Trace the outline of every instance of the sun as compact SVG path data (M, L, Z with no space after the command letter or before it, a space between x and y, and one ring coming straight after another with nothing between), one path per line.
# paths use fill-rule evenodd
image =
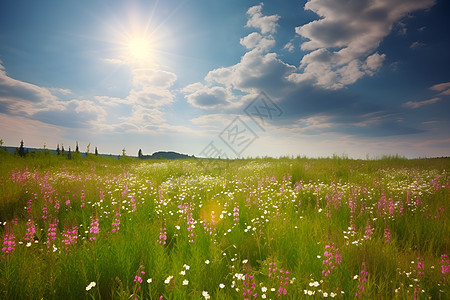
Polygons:
M152 46L149 39L145 37L134 37L129 40L127 44L129 55L132 60L143 61L147 60L151 57L152 51Z

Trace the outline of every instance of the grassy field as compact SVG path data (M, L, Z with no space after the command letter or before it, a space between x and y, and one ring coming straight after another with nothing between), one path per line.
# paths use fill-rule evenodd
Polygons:
M3 242L0 265L0 298L5 299L31 298L42 299L85 299L288 299L332 297L337 298L394 299L449 298L450 211L450 158L409 160L393 157L377 160L353 160L337 157L326 159L293 158L238 160L115 160L92 156L85 158L74 156L72 160L43 153L21 159L0 149L0 233Z

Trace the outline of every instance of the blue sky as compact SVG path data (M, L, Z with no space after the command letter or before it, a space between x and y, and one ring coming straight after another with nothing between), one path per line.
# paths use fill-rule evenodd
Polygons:
M139 148L147 155L160 150L175 151L198 156L244 157L294 155L313 157L345 154L357 158L396 154L412 157L450 156L450 34L450 4L443 0L355 1L333 0L289 1L207 1L203 0L169 1L45 1L2 1L0 13L0 137L6 145L16 146L23 138L26 146L55 148L57 144L74 147L77 140L83 150L89 143L101 152L119 154L124 147L129 155L136 155Z

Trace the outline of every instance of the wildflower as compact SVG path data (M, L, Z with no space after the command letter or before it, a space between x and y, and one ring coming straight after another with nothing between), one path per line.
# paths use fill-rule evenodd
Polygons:
M89 229L89 231L91 235L90 237L90 241L92 241L96 240L96 236L99 232L99 222L98 218L91 217L90 231Z
M182 266L187 270L191 269L190 268L190 266L185 264Z
M182 285L188 285L189 282L186 278L184 281L183 279Z
M205 299L206 300L210 299L210 296L208 292L206 291L202 291L202 295Z
M390 229L388 226L386 229L385 227L384 235L385 239L385 243L389 243L390 241L391 234L390 233Z
M366 270L366 264L367 263L363 262L362 267L360 274L361 275L358 280L359 282L357 288L357 290L355 296L360 298L365 290L365 286L364 285L367 280L368 274L368 273Z
M450 260L449 260L447 255L446 254L442 254L441 257L441 271L444 281L448 278L445 277L445 274L450 273Z
M424 274L424 267L423 258L419 257L418 258L418 267L417 265L418 270L418 274L423 276Z
M86 291L88 291L92 288L96 286L96 282L93 282L89 283L90 284L86 287Z
M367 224L366 229L364 237L366 240L370 239L370 237L373 233L372 228L369 223L368 221Z
M160 228L160 233L158 242L160 243L158 244L166 245L167 235L166 229L167 228L164 227Z
M185 275L185 271L183 269L182 272L181 270L179 274L184 276Z
M34 223L32 219L28 219L27 223L25 224L27 225L26 232L26 236L24 240L27 241L32 241L34 240L34 236L36 232Z
M219 286L219 288L223 289L225 286L223 283L220 283Z
M205 264L209 264L210 262L211 261L207 260L206 259Z
M173 277L171 274L170 276L168 276L164 282L165 284L169 284Z
M15 237L13 233L12 232L10 233L5 235L3 242L2 252L7 256L12 254L14 252L15 248ZM3 259L7 258L4 255Z
M81 190L81 196L80 201L81 199L81 203L80 207L83 208L85 205L85 195L84 190Z
M48 236L47 241L47 248L50 248L50 246L52 243L56 238L56 233L58 221L58 219L55 219L52 224L51 222L49 225L47 236Z
M75 225L71 228L73 229L67 229L63 231L62 235L64 239L62 241L66 246L66 250L72 243L72 245L77 243L77 226Z
M120 230L120 219L121 215L120 213L116 211L115 214L115 218L113 222L112 221L112 225L113 227L112 232L116 232Z
M147 281L148 285L149 284L152 282L152 278L148 278Z

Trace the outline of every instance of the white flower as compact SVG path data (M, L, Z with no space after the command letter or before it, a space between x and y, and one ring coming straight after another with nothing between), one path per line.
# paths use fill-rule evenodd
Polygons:
M168 276L164 282L167 284L171 283L170 282L173 277L171 274L170 276Z
M205 264L209 264L210 262L211 261L207 260L206 259Z
M358 275L356 275L352 278L355 280L358 279Z
M275 288L271 288L271 291L274 292L275 290Z
M26 247L30 247L31 246L31 242L28 242L26 245Z
M264 294L263 293L261 297L263 298L261 299L266 299L266 295Z
M267 287L262 287L261 289L264 294L267 290Z
M330 295L333 299L336 295L334 292L331 292Z
M327 292L323 292L323 297L326 297L324 298L328 297L328 293Z
M223 283L220 283L219 286L219 288L223 289L225 286Z
M96 282L93 282L89 283L90 284L86 287L86 291L88 291L92 288L96 286Z
M180 275L184 275L183 276L185 275L185 271L183 269L180 273Z
M182 285L188 285L189 282L186 278L184 281L183 279Z
M190 268L190 266L185 264L182 266L187 270L191 269Z
M147 278L147 283L149 283L149 285L152 281L152 279L150 277L148 280Z
M308 295L311 295L309 296L313 295L313 292L312 291L308 291Z
M206 300L210 299L210 296L207 291L202 291L202 295L205 299Z
M244 264L245 264L249 261L246 259L241 262Z

